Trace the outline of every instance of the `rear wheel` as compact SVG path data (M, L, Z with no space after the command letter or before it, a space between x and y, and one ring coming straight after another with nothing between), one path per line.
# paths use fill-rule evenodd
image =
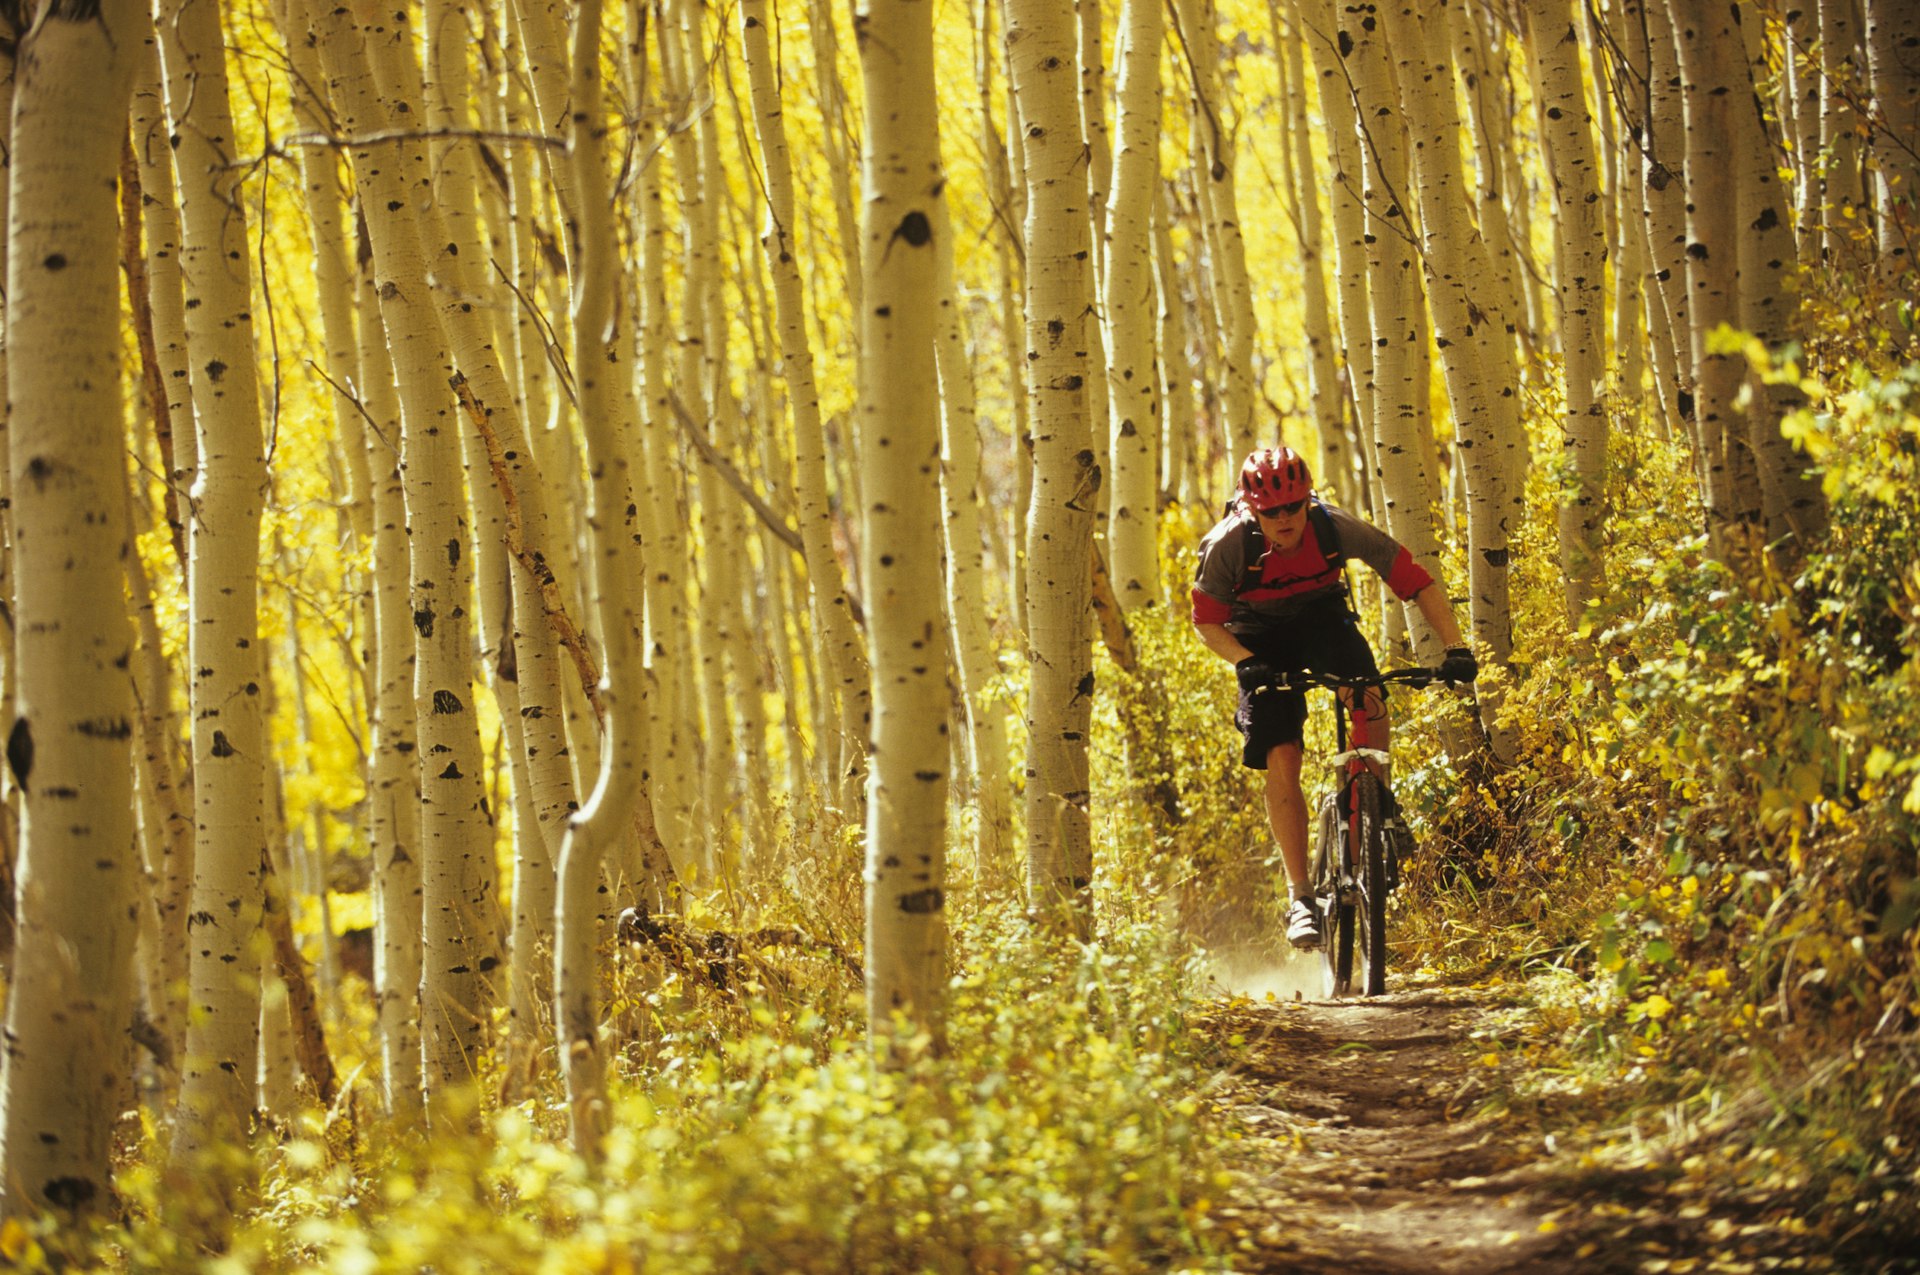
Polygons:
M1386 929L1386 905L1388 892L1385 862L1385 831L1382 813L1384 793L1378 777L1364 773L1353 780L1353 809L1349 831L1355 874L1361 897L1355 912L1363 964L1365 995L1384 995L1387 958Z
M1350 903L1343 903L1340 896L1341 861L1340 792L1326 794L1321 803L1312 879L1314 892L1321 905L1323 921L1321 952L1323 961L1325 990L1328 996L1343 996L1351 993L1355 942L1355 907Z

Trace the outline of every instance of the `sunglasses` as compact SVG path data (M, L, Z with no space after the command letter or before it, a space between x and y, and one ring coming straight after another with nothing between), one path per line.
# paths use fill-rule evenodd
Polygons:
M1291 516L1297 514L1303 510L1307 503L1306 498L1301 499L1267 508L1255 510L1259 516L1269 518L1277 518L1283 516Z

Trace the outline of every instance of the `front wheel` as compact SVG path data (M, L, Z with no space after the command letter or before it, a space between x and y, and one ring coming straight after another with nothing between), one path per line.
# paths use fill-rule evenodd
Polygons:
M1330 997L1350 995L1352 987L1356 910L1353 904L1342 900L1343 853L1339 793L1328 793L1321 802L1312 877L1314 894L1321 903L1323 922L1321 950L1323 963L1325 992Z
M1364 972L1365 995L1384 995L1387 958L1386 925L1387 879L1385 859L1384 792L1379 779L1371 774L1362 774L1352 780L1352 812L1349 824L1350 845L1361 898L1356 910Z

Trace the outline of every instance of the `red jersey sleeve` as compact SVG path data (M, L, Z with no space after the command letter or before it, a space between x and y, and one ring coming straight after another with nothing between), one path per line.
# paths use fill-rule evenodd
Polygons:
M1431 575L1417 563L1406 548L1401 547L1385 579L1386 584L1400 600L1407 601L1433 582Z
M1194 588L1191 594L1192 604L1191 619L1194 624L1224 624L1231 617L1232 609L1230 605L1204 592L1198 588Z

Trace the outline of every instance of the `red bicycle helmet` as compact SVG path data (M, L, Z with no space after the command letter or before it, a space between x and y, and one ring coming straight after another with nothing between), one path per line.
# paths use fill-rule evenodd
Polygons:
M1305 461L1290 447L1258 449L1249 454L1243 465L1240 478L1241 495L1249 506L1257 510L1292 503L1307 498L1312 492L1311 474Z

